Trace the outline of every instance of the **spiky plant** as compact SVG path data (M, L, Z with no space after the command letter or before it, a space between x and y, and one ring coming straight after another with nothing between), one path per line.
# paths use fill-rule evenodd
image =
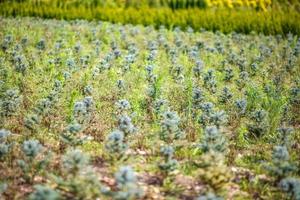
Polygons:
M201 155L199 161L198 159L196 164L198 167L197 173L197 178L206 184L210 187L212 191L217 192L226 191L228 190L228 186L230 183L231 177L232 177L230 169L226 166L225 162L224 157L222 154L217 152L212 151Z
M201 108L201 103L203 102L204 98L204 94L202 90L198 88L193 88L193 92L192 96L193 100L193 105L194 109L198 109Z
M68 151L67 152L64 156L63 155L62 162L63 169L75 175L81 170L88 165L89 161L89 157L79 149L72 149Z
M201 104L201 106L202 114L199 116L198 121L202 126L206 127L212 125L217 126L217 128L221 128L219 127L227 123L227 115L224 110L218 111L214 110L214 104L210 102L205 102Z
M5 142L7 138L7 137L11 135L11 132L8 130L4 129L0 129L0 142Z
M159 166L159 169L163 171L163 172L167 174L173 171L178 167L178 163L177 160L173 159L174 154L174 150L172 146L163 146L162 148L161 146L160 152L163 158L163 161L159 163L158 168Z
M289 178L282 179L279 184L279 187L285 192L289 195L289 198L297 200L300 200L300 180L296 178L291 177L287 177Z
M279 141L281 145L290 146L291 142L291 135L293 134L294 130L292 127L281 127L277 129L278 137L279 137Z
M6 91L4 95L4 99L1 101L0 102L0 108L1 108L0 112L2 116L11 116L18 111L19 108L21 103L22 98L21 97L18 90L14 89L10 89Z
M157 99L154 103L153 108L152 108L154 113L157 115L160 115L161 114L166 110L167 104L168 103L167 100L163 99Z
M228 87L224 87L220 96L220 100L218 100L222 103L228 103L231 99L233 96L233 95Z
M125 200L138 199L142 197L143 193L142 189L138 188L137 181L135 173L131 167L129 166L121 166L119 170L115 174L115 178L117 185L117 191L113 191L109 189L105 188L106 189L102 189L103 194L104 194L113 198L113 199L120 200Z
M40 185L36 185L34 186L35 190L29 197L29 200L57 200L61 199L61 197L59 193L53 189L47 186Z
M261 109L260 109L253 112L251 117L252 121L253 122L247 125L248 129L251 134L256 137L260 137L266 134L268 130L269 126L268 114L265 110Z
M118 89L119 94L121 94L125 92L126 88L126 86L124 80L119 79L118 81L117 79L116 85Z
M176 112L169 111L165 111L163 114L163 117L161 121L161 128L160 137L162 140L167 142L170 143L182 137L183 136L183 132L181 131L179 126L180 124L180 119Z
M25 140L22 146L22 150L25 155L31 159L34 159L37 155L37 154L41 152L42 148L42 145L38 142L40 141L34 140L27 140L26 142Z
M227 67L226 69L225 67L224 74L225 72L224 81L230 82L228 81L231 81L234 76L233 69L229 67Z
M84 87L83 90L83 94L86 95L92 95L93 91L93 87L90 85L88 85Z
M52 174L50 177L56 186L58 192L59 190L62 196L62 199L95 199L99 198L101 186L99 181L93 169L89 164L89 155L78 149L69 149L62 157L61 163L62 171L61 176Z
M200 105L202 107L200 107L202 111L202 113L199 117L198 122L199 123L204 126L206 126L210 124L211 120L211 115L213 114L214 104L210 102L205 102Z
M50 151L47 155L43 156L45 157L39 156L42 153L43 147L38 140L27 140L23 142L22 147L21 149L24 156L23 159L17 160L17 164L21 169L22 170L24 179L28 182L32 182L37 174L43 171L46 167L48 165L51 155Z
M12 146L12 145L13 144L9 143L8 138L11 134L11 132L7 130L3 129L1 129L0 132L0 160L2 160L9 152Z
M290 158L289 153L286 147L287 146L275 146L272 153L272 159L270 163L268 164L264 164L263 166L271 176L275 177L277 181L292 174L296 170L296 166L292 163L290 162Z
M226 111L220 110L222 111L215 111L211 114L210 119L211 124L217 126L215 127L220 128L220 126L226 124L227 120L227 116L225 112Z
M236 84L240 87L238 88L244 88L246 84L247 84L249 80L249 76L248 72L244 71L242 71L241 73L240 71L239 77L236 82L238 83Z
M9 34L10 35L5 35L5 36L1 45L2 50L4 50L5 51L9 49L13 42L13 36Z
M75 121L81 124L87 123L91 120L90 119L93 109L94 105L93 98L89 96L87 97L86 97L81 101L79 101L75 102L73 112L74 119L77 120Z
M24 120L24 123L25 127L32 131L36 130L38 125L39 125L40 121L40 117L36 114L30 114L26 116Z
M51 109L52 103L48 98L44 98L40 100L37 105L35 109L33 110L39 115L47 115L45 114L49 113L50 109Z
M214 70L210 69L203 75L204 85L204 87L209 91L212 93L215 93L216 92L217 84L216 78L214 72L215 74Z
M196 63L193 69L194 76L198 79L199 79L202 73L204 68L204 64L202 60L198 60L197 62L196 60Z
M245 99L239 99L235 101L235 108L238 116L244 116L246 114L247 104L247 100Z
M111 132L108 136L106 140L106 146L105 144L106 149L112 156L116 155L118 157L123 156L128 146L127 145L124 140L124 133L118 130L114 130L116 131Z
M135 133L137 129L136 128L132 123L132 121L130 117L126 115L123 115L119 117L118 122L118 129L123 132L125 137L127 137L127 136L132 134Z
M37 49L43 51L41 50L45 50L46 46L46 43L45 39L41 38L43 39L41 39L36 43L36 47Z
M201 142L198 147L205 153L213 151L214 152L224 153L227 149L227 143L225 138L223 134L214 126L209 126L211 127L206 127L204 134L204 136Z
M26 59L24 55L18 55L20 54L16 55L15 55L13 59L14 65L16 71L23 74L24 76L28 67L28 64Z
M115 104L116 110L117 108L117 115L120 116L123 114L127 114L130 110L131 109L131 105L129 101L125 99L120 99L122 100L118 100Z
M60 140L62 141L64 145L69 145L73 147L75 147L79 145L81 145L85 142L91 139L92 138L86 135L82 134L82 129L83 131L82 125L76 122L72 122L74 123L70 123L64 131L60 136Z
M76 119L76 120L80 122L84 120L84 119L87 114L86 106L85 106L84 102L80 101L79 101L75 103L74 106L74 111L73 113L75 114L73 114Z

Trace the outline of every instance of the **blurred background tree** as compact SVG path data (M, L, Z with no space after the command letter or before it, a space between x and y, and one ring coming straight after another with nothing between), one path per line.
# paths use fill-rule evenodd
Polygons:
M286 34L290 32L299 36L300 30L300 2L297 0L202 0L0 0L0 15L5 16L30 16L47 18L68 19L66 20L75 19L100 20L109 21L115 23L123 23L150 25L157 27L164 25L168 28L179 26L184 29L187 27L191 27L197 31L201 28L214 31L218 30L227 33L234 31L247 34L253 31L266 34Z

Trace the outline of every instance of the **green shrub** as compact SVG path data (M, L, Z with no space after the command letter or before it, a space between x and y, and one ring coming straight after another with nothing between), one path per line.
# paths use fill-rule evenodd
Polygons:
M199 5L192 8L187 4L171 4L167 7L131 6L126 6L126 8L118 7L104 7L100 5L94 6L85 6L85 3L80 3L80 6L60 2L58 7L56 1L39 2L39 4L34 4L34 1L24 1L20 2L10 1L0 2L0 15L5 16L29 16L46 18L69 19L77 19L98 20L109 21L115 23L152 25L158 28L161 24L169 28L179 26L183 28L191 27L195 30L203 29L215 31L219 30L225 33L236 32L244 33L248 34L252 31L267 34L283 34L292 33L296 35L300 35L299 12L293 9L289 9L287 13L281 9L273 8L265 12L251 9L237 9L233 10L229 9L198 9L206 6L200 0L195 4ZM182 7L188 7L188 9L176 9Z

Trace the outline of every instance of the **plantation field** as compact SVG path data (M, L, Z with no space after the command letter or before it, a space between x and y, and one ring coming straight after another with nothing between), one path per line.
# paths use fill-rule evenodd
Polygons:
M183 29L190 27L197 31L204 29L215 32L220 31L224 33L229 33L234 32L248 34L252 32L261 33L268 35L285 35L289 33L300 36L300 2L297 0L201 0L4 0L0 1L0 16L10 17L25 16L71 20L79 19L108 21L114 23L143 25L147 26L151 25L158 29L162 25L169 29L176 27L180 27Z
M254 33L246 35L233 32L226 35L218 31L214 33L209 31L177 28L170 30L161 25L157 30L151 26L113 24L108 22L77 20L70 21L33 18L2 18L0 25L0 199L58 200L63 199L181 199L211 200L232 199L272 199L277 200L300 199L300 50L300 38L294 34L270 36Z

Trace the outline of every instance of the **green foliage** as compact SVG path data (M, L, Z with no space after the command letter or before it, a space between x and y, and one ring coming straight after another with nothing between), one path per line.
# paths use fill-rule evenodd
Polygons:
M292 163L290 161L289 153L286 147L287 146L275 146L273 150L272 157L272 161L269 165L265 165L265 167L270 174L271 175L277 178L277 180L279 180L285 177L287 177L297 170L296 166Z
M14 114L19 109L22 98L21 97L19 94L19 91L14 89L10 89L5 92L4 97L2 101L0 101L0 112L1 116L10 116Z
M55 174L50 174L50 179L56 186L56 191L62 195L61 199L96 199L100 194L101 185L95 174L94 170L91 167L89 161L89 156L85 153L78 149L69 149L63 156L61 162L61 166L62 172L60 176Z
M269 127L268 114L265 110L261 109L253 112L251 117L252 121L252 123L248 124L248 129L252 136L257 137L261 137L267 133Z
M227 187L230 182L231 177L231 173L229 169L226 165L224 161L224 156L221 154L213 152L208 152L210 153L203 154L197 164L199 168L197 171L197 176L199 180L203 181L207 184L208 184L211 189L217 192L222 192L220 191L226 190Z
M283 145L287 146L287 147L291 145L291 136L293 135L294 129L291 127L281 127L277 129L279 141L280 144Z
M289 194L289 197L294 198L292 199L299 200L300 198L300 180L296 178L289 177L284 179L279 183L279 186L281 189Z
M292 34L275 36L252 33L248 35L233 32L226 35L219 31L211 32L190 27L186 31L178 27L171 31L164 27L123 25L100 21L89 22L84 20L48 20L37 18L0 18L0 99L1 109L18 104L17 109L8 109L11 114L2 114L0 118L0 169L1 194L4 199L50 198L69 199L196 199L199 195L203 199L250 199L255 197L265 199L292 199L298 196L299 114L299 37ZM168 16L193 11L176 9L162 21L173 21ZM152 7L141 7L150 18L157 17L145 10L157 8L154 1ZM76 9L85 11L92 18L92 13L87 11L89 7L78 4ZM117 17L131 21L139 18L127 19L125 15ZM75 15L71 5L67 12ZM57 4L63 10L64 1ZM52 13L50 0L47 10ZM133 10L130 6L121 12ZM7 95L11 89L18 92ZM161 12L167 12L169 8L162 8ZM43 5L46 1L34 1ZM196 10L202 13L211 10ZM145 195L141 196L141 187ZM34 189L35 185L42 185Z
M25 155L31 159L34 159L41 150L42 148L41 143L40 145L39 141L35 140L27 140L29 141L24 141L23 145L22 146L22 150Z
M123 115L119 117L118 122L118 129L124 133L125 137L134 133L135 131L136 133L136 129L132 123L132 121L130 117L126 115Z
M106 150L113 156L121 157L123 156L125 152L128 147L124 140L124 133L118 130L115 130L108 135L105 147L106 147Z
M63 160L63 166L65 170L73 174L76 174L81 170L88 164L89 160L88 156L78 149L73 149L75 150L70 150L64 155Z
M117 191L112 191L107 188L102 188L102 193L113 198L113 199L120 200L137 199L142 197L143 191L137 186L136 181L136 177L135 173L131 167L129 166L122 166L115 174L115 179L117 183Z
M179 126L180 120L180 119L176 112L168 111L167 111L163 113L163 118L161 121L161 128L160 137L162 140L167 142L170 143L182 137L183 136L183 132L181 131Z
M59 200L60 198L60 197L59 193L52 189L46 186L38 185L36 185L35 188L35 192L30 195L29 200L46 200L44 199L51 200Z
M161 146L160 152L164 159L163 160L163 161L159 163L159 167L163 172L168 174L169 173L173 171L178 167L178 163L177 160L173 159L174 150L173 147L169 146L163 146L162 148Z
M11 132L7 130L3 129L0 129L0 160L2 160L9 152L12 146L12 145L13 144L9 143L8 138L11 134Z
M210 126L212 127L206 127L204 135L204 137L202 140L201 144L199 144L199 148L205 153L210 152L218 152L222 153L226 151L227 148L226 141L225 137L222 134L215 126Z
M17 164L20 168L22 170L23 176L25 180L26 181L30 183L34 181L35 176L39 174L41 172L43 172L49 163L51 157L51 153L50 152L44 156L45 157L38 155L42 153L43 147L39 142L38 140L26 140L28 141L24 141L22 146L21 149L24 155L23 159L21 159L17 160Z
M164 25L169 28L179 26L183 28L191 27L195 30L202 28L214 31L219 30L225 33L229 33L234 31L249 34L252 30L258 33L271 34L286 34L290 32L299 36L300 31L299 20L299 13L293 9L286 12L276 9L272 9L266 12L249 9L244 10L242 9L235 10L225 9L216 9L218 10L209 9L201 10L197 8L190 8L189 4L174 3L174 1L170 1L169 7L156 8L154 7L141 7L137 8L133 5L125 5L126 9L118 7L119 8L102 7L101 4L88 6L78 2L73 4L54 1L41 1L37 4L33 3L36 1L24 1L20 2L12 1L5 1L0 3L0 14L4 16L31 16L48 18L69 19L73 19L80 18L90 20L101 20L125 24L125 23L149 25L153 25L157 27ZM201 7L206 6L200 0L195 4ZM190 9L176 9L182 7L187 7Z

